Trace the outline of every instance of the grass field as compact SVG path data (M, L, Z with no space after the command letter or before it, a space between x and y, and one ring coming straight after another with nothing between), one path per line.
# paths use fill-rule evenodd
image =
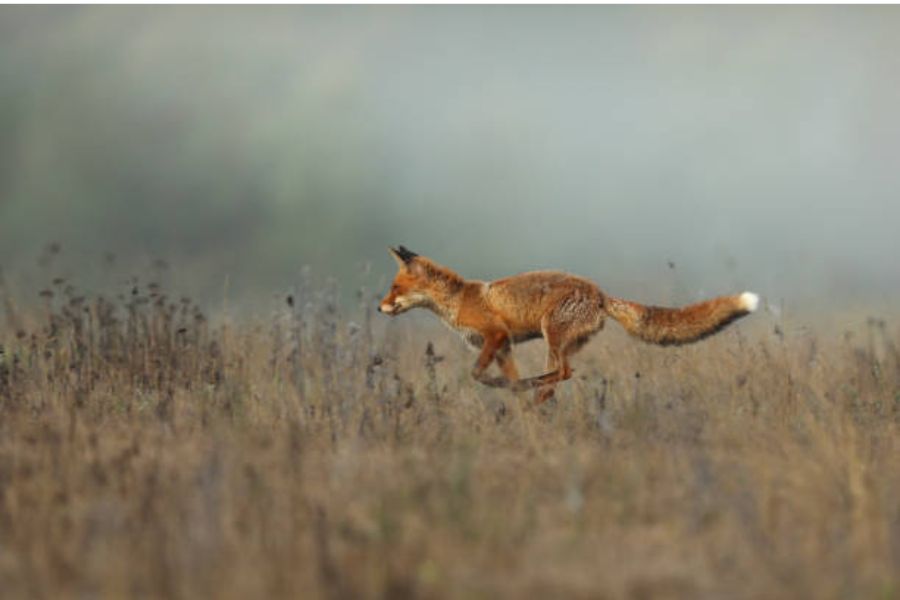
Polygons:
M346 316L331 292L297 291L266 319L209 318L188 299L171 298L155 284L139 284L116 298L83 297L65 281L56 281L29 307L5 299L0 342L0 597L352 598L357 597L492 598L900 598L900 339L896 325L874 319L858 331L789 329L762 311L699 345L659 349L628 338L613 323L574 359L575 379L561 386L555 399L536 409L530 398L477 385L467 376L472 358L457 336L413 314L393 321L375 314L370 292L363 295L362 309ZM542 341L515 348L527 374L541 365Z

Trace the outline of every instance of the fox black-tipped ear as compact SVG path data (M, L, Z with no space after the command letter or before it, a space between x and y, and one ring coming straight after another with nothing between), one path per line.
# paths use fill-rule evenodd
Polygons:
M391 253L400 264L407 265L418 255L402 245L395 248L390 246Z

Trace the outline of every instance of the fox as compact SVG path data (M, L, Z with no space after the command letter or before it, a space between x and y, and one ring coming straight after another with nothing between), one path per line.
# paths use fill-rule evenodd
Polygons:
M470 372L473 379L487 386L518 391L534 390L534 401L540 404L553 397L558 384L573 377L569 359L603 328L607 317L614 319L631 335L643 341L664 346L677 346L705 339L759 308L760 297L749 291L733 295L718 297L679 308L672 308L644 305L605 294L592 280L560 271L532 271L492 281L470 280L428 258L399 245L388 249L398 269L388 292L378 306L378 311L393 318L414 308L429 309L451 328L459 332L467 343L480 352ZM512 345L542 337L547 345L546 373L521 379L511 351ZM487 371L495 361L502 376L490 376Z

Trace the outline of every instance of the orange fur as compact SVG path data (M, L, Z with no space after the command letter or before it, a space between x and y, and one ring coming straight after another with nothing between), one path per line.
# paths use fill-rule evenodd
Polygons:
M429 308L453 328L461 332L469 343L481 350L472 371L473 377L487 385L518 390L537 388L536 399L541 402L552 396L555 384L571 377L572 371L568 359L602 328L607 315L616 320L631 334L645 341L665 345L690 343L708 336L755 309L757 297L749 293L721 297L677 309L647 306L606 295L592 282L584 278L556 271L529 272L490 282L467 280L451 270L402 247L389 249L399 266L390 290L379 306L379 311L393 316L415 307ZM511 344L543 336L548 346L547 373L520 381L510 350ZM486 371L495 359L503 374L500 378L487 376Z

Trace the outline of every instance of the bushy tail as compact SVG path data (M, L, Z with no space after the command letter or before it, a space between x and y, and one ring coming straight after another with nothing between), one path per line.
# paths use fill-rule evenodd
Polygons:
M645 341L662 345L676 345L694 342L716 333L735 320L756 310L760 298L752 292L745 292L737 295L721 297L680 308L667 308L644 305L608 296L606 297L604 306L605 312L615 319L631 334Z

